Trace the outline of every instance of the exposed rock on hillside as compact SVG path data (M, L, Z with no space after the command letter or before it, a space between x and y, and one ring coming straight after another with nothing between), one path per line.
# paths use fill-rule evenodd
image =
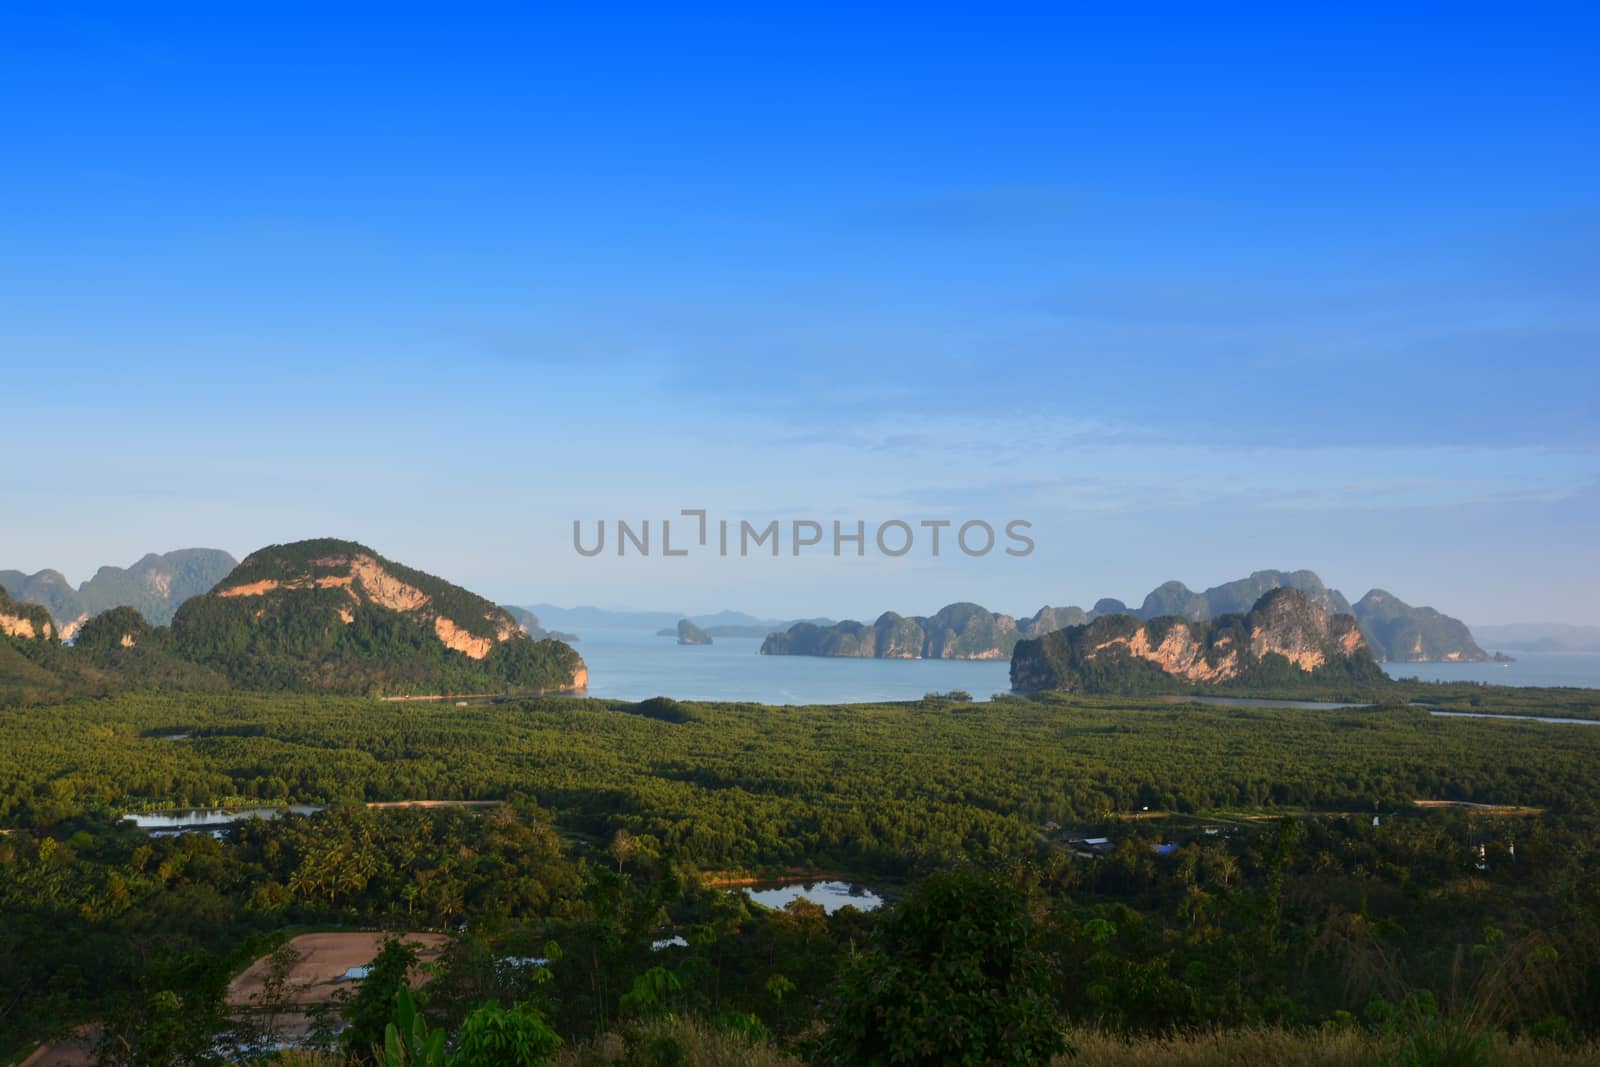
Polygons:
M1019 643L1012 658L1012 685L1018 691L1059 690L1088 693L1134 693L1179 691L1205 686L1288 687L1314 682L1382 681L1384 676L1371 655L1353 616L1331 613L1300 589L1280 588L1262 596L1247 615L1229 614L1204 623L1172 615L1144 621L1130 615L1112 615Z

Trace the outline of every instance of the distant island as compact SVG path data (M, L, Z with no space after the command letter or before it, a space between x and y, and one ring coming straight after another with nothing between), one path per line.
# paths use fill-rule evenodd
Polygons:
M709 645L713 643L713 639L711 635L691 621L686 618L679 621L676 628L677 640L678 645Z
M663 636L675 636L677 620L686 617L714 636L762 637L771 632L787 629L799 620L794 618L781 619L763 618L739 611L725 610L707 614L691 614L680 611L659 611L616 609L582 606L567 608L547 603L525 605L524 610L536 614L546 625L579 631L596 628L623 629L649 629ZM807 621L830 624L832 619L812 619Z
M1198 622L1251 611L1263 595L1278 589L1296 589L1329 614L1353 617L1373 658L1383 662L1458 662L1509 661L1509 656L1488 653L1476 643L1465 624L1428 607L1412 607L1384 590L1374 589L1354 605L1311 571L1260 570L1245 578L1195 592L1179 581L1168 581L1150 592L1136 610L1117 599L1102 598L1088 611L1078 607L1045 607L1022 620L969 603L951 604L931 617L908 617L887 611L869 626L849 619L829 626L803 622L768 637L761 648L762 654L894 658L1002 659L1010 657L1020 641L1072 626L1081 626L1107 616L1124 616L1146 621L1169 617Z
M707 626L696 622L695 625L712 638L730 638L761 639L776 631L786 629L794 623L784 623L777 625L763 625L755 626L735 625ZM678 627L674 625L656 630L657 636L674 637L678 636Z

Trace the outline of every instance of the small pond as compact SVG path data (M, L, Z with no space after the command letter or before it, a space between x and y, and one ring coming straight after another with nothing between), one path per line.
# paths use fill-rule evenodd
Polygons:
M250 818L275 819L286 813L308 815L322 810L322 806L308 805L290 805L285 807L224 808L200 809L177 809L165 811L127 814L123 819L151 833L174 833L223 829Z
M803 899L821 906L828 915L848 905L863 911L871 911L883 906L883 897L866 887L833 880L812 882L797 882L749 886L742 889L754 902L773 909L781 909L794 900Z

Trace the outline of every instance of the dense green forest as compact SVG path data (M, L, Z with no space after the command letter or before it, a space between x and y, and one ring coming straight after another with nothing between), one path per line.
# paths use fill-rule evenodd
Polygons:
M190 1048L171 1062L199 1062L237 1020L219 1005L226 978L295 930L327 927L450 930L452 941L421 991L421 1019L462 1050L487 1025L560 1035L570 1060L616 1042L640 1063L669 1046L734 1041L729 1063L792 1055L814 1062L1014 1062L1029 1049L1038 1063L1071 1041L1258 1027L1346 1031L1385 1055L1416 1043L1540 1041L1550 1056L1600 1035L1600 728L1437 718L1423 709L1263 710L1068 697L836 707L523 699L469 707L385 704L360 698L194 692L122 695L0 711L0 911L0 1053L77 1022L99 1020L121 1048ZM763 910L711 882L709 871L829 870L876 887L892 900L882 913ZM221 835L148 836L117 818L128 809L263 802L326 804L317 814L251 821ZM343 1054L365 1054L348 1035L368 1033L378 1044L395 1004L348 1003ZM498 809L372 809L369 801L428 799L505 800ZM495 959L544 958L537 977ZM186 1005L158 1027L152 1003ZM1514 807L1418 807L1419 799ZM688 944L656 953L650 943L676 935ZM1099 852L1085 852L1083 836L1110 838Z

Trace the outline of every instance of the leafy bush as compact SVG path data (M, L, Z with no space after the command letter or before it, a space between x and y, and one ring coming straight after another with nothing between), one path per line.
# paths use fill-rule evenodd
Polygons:
M837 1064L1043 1063L1068 1048L1057 1025L1047 972L1027 896L1014 880L975 869L929 876L882 921L872 948L844 973L833 1009L833 1023L823 1044L824 1060Z

